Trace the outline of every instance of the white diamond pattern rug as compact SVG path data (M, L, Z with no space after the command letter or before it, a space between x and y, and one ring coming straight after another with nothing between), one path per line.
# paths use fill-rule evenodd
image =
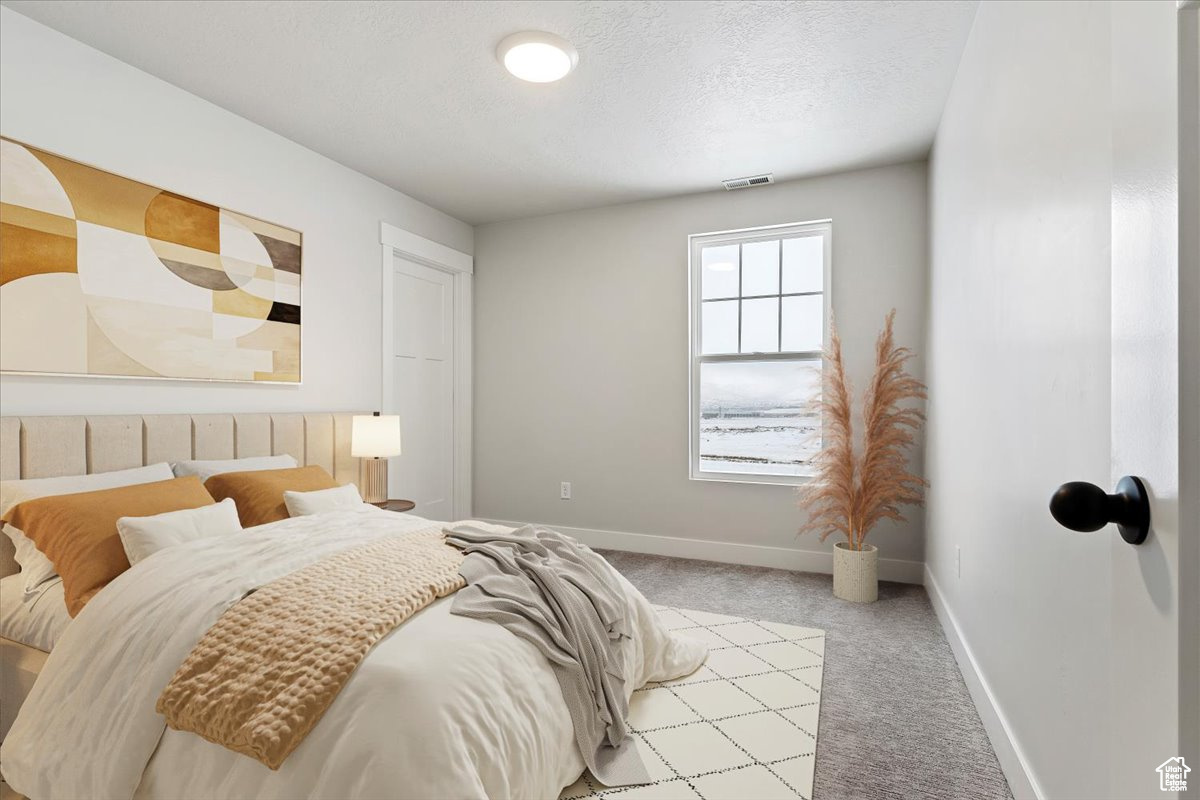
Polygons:
M607 788L587 773L560 794L560 800L585 800L596 798L619 800L812 800L825 635L823 630L655 605L664 624L672 630L710 643L709 660L691 675L676 680L650 684L634 693L630 705L630 729L654 782L642 786Z

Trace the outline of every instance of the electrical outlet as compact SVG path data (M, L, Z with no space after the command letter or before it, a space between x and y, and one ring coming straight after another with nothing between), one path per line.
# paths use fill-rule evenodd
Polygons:
M955 548L956 554L956 574L957 578L961 579L962 575L962 564L961 549L957 544Z
M562 482L560 488L560 499L567 500L571 499L571 482Z

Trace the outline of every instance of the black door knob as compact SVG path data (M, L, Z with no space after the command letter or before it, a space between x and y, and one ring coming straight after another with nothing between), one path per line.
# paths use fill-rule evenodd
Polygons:
M1116 523L1124 540L1133 545L1141 544L1147 537L1150 525L1150 505L1144 486L1139 478L1131 476L1121 478L1114 493L1108 494L1098 486L1085 482L1068 482L1059 487L1050 500L1050 511L1057 522L1070 529L1083 532L1097 531L1110 523Z

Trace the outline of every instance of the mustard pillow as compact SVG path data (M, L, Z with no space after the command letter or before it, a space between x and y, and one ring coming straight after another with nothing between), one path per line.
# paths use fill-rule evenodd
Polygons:
M62 578L66 605L71 617L75 617L91 598L130 566L118 533L117 519L127 516L149 516L171 511L195 508L212 504L214 500L195 476L86 492L44 497L18 503L4 516L3 521L20 529L52 563Z
M218 501L232 497L236 503L241 524L246 528L289 518L284 498L284 491L303 492L333 488L339 485L322 467L313 465L299 468L222 473L211 477L204 484L209 493Z

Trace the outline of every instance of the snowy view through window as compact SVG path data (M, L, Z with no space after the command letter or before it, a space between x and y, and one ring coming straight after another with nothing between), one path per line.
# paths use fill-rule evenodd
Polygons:
M807 463L819 448L819 417L809 411L805 405L819 388L819 360L807 361L743 361L702 363L700 379L700 468L705 471L781 475L808 475Z
M732 480L795 483L812 472L810 462L820 447L820 420L809 404L820 386L821 353L824 346L828 221L694 236L691 245L693 324L692 375L699 389L693 391L691 411L692 477L726 476Z

